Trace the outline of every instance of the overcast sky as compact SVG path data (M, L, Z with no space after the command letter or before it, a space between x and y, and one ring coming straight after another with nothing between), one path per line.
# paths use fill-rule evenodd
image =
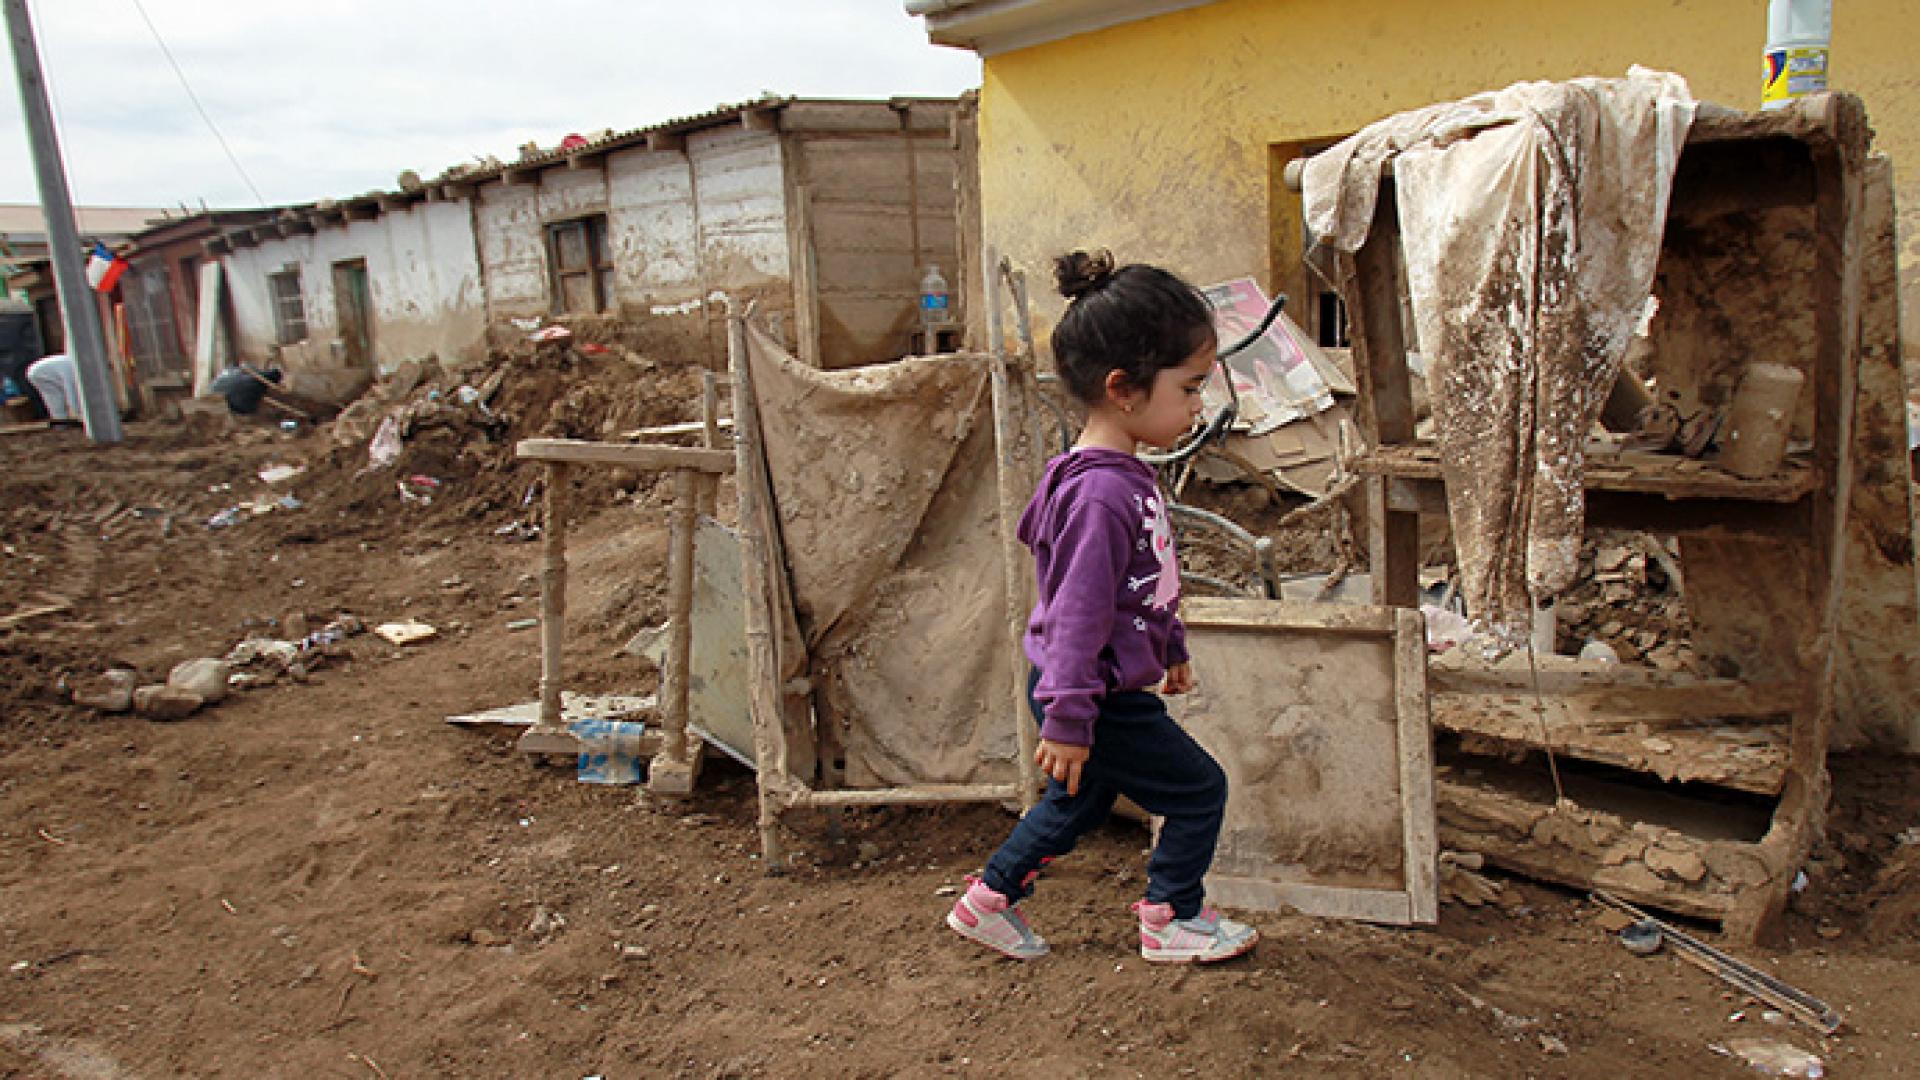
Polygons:
M950 96L979 84L979 63L972 53L928 45L921 21L906 15L897 0L138 0L30 0L75 202L82 205L247 207L260 204L199 115L140 14L143 6L245 171L270 205L393 188L405 168L429 178L451 164L492 154L509 161L525 141L553 147L567 133L642 127L773 92L818 97ZM39 201L9 51L0 114L0 203Z

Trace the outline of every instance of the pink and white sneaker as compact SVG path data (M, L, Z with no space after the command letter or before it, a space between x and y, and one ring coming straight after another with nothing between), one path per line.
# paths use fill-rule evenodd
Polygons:
M1194 918L1174 919L1172 905L1141 900L1131 906L1140 918L1141 956L1149 962L1180 963L1206 963L1233 958L1249 952L1260 939L1254 927L1225 918L1214 908L1207 906Z
M1024 960L1036 958L1049 952L1049 945L1034 932L1008 898L985 885L979 878L969 876L969 886L947 916L946 923L957 933L1011 958Z

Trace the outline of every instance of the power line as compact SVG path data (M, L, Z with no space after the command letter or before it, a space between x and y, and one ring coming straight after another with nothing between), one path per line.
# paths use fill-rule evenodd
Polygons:
M131 0L176 74L183 88L202 119L218 141L226 155L261 206L265 207L268 203L242 165L189 83L187 77L142 4L140 0Z

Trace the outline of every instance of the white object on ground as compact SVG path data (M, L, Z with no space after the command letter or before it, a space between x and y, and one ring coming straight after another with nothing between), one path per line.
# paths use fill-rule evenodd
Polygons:
M33 362L26 370L26 376L41 397L52 420L59 421L79 419L81 400L76 366L71 357L65 354L53 354Z

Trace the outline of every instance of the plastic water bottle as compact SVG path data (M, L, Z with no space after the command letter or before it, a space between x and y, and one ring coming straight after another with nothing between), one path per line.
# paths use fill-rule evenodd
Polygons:
M1762 110L1782 109L1796 99L1827 90L1832 16L1832 0L1770 0L1768 11L1768 30L1763 62Z
M950 301L948 284L937 265L930 265L920 285L920 311L923 328L927 331L929 349L933 346L935 332L950 322Z

